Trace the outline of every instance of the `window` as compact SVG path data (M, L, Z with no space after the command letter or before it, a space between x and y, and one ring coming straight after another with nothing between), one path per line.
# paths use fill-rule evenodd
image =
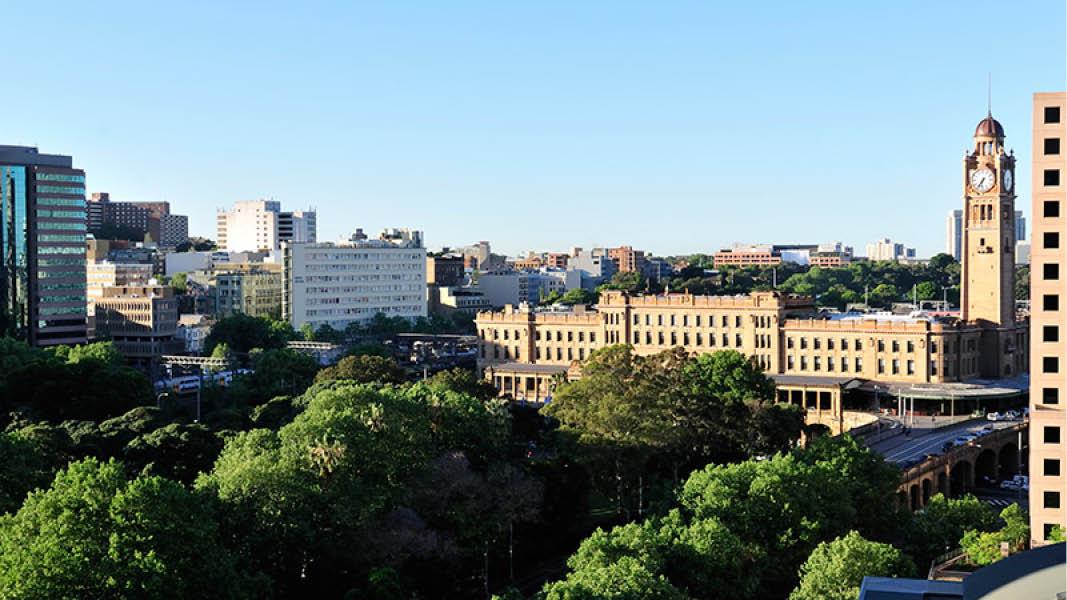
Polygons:
M1059 263L1044 263L1043 266L1043 278L1046 280L1059 280Z
M862 350L862 341L857 339L855 342L854 347L855 350L858 351Z
M1060 459L1054 459L1046 458L1043 462L1043 476L1058 477L1061 473Z
M912 360L908 360L907 363L907 374L910 375L914 375L915 371L914 366L914 361Z
M791 350L794 346L794 338L788 336L787 341L787 348Z
M840 347L841 345L841 350L846 351L848 350L848 340L842 337Z
M1043 388L1042 395L1042 402L1045 404L1059 404L1059 389L1054 387L1047 387Z
M936 354L938 351L938 344L936 341L932 341L930 345L931 350L931 354L932 353Z
M1059 327L1054 325L1047 325L1043 326L1042 333L1042 342L1055 342L1059 341Z
M858 373L862 372L863 366L862 358L861 357L857 357L856 359L855 357L855 366L854 371Z
M1060 237L1059 232L1052 231L1054 232L1045 232L1043 235L1043 247L1046 249L1058 249L1060 246Z
M1043 294L1042 306L1043 310L1048 311L1059 311L1059 296L1056 294Z
M787 357L787 369L792 370L794 369L794 357L790 355L790 356Z
M848 368L848 358L846 357L841 357L840 361L841 363L841 371L846 373L849 369Z
M1052 537L1052 533L1056 526L1055 524L1047 523L1043 525L1043 539L1047 541Z
M1044 138L1044 154L1049 155L1056 155L1060 154L1060 138Z
M906 341L906 350L909 354L914 352L914 342L910 341Z
M813 341L813 349L816 350L820 350L821 342L822 341L818 338L814 338Z
M1051 509L1058 509L1060 506L1060 492L1056 491L1043 491L1043 502L1044 508Z
M1043 442L1046 444L1060 444L1060 426L1045 426L1043 433Z
M1059 358L1055 356L1047 356L1042 358L1042 372L1048 374L1059 372Z
M885 364L884 359L878 359L877 364L877 372L880 374L884 374L885 370Z
M899 342L895 340L891 342L891 348L893 353L899 352Z
M880 340L878 340L877 345L877 351L880 352L884 352L885 348L884 341Z
M1057 200L1045 200L1043 203L1043 216L1049 218L1055 218L1060 216L1060 202Z
M1060 106L1048 106L1044 108L1044 124L1053 124L1060 123Z
M821 369L821 358L817 356L813 358L813 370L816 371L820 371Z
M807 361L806 357L802 356L800 358L800 368L803 372L807 370Z
M1060 171L1057 169L1045 169L1043 175L1043 184L1046 186L1060 186Z
M800 348L803 349L807 349L807 338L801 338L800 341Z

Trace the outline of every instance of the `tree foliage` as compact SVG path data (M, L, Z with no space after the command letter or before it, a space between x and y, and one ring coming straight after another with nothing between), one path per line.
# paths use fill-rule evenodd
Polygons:
M240 580L227 551L221 545L217 526L208 502L165 478L150 476L127 480L122 464L88 459L74 463L59 473L48 490L32 493L16 514L0 517L0 596L26 598L95 597L128 598L221 598L241 596Z
M1013 503L1002 510L999 516L1004 525L999 530L991 531L970 530L965 533L960 541L960 545L966 553L970 562L978 566L985 566L1002 559L1001 544L1007 544L1009 554L1025 550L1030 533L1028 516L1018 505Z
M800 585L789 595L790 600L854 600L859 596L860 586L865 576L882 577L912 577L917 573L914 564L897 549L888 544L868 541L854 530L830 542L821 542L800 569Z
M405 373L392 358L386 358L374 355L356 355L344 357L335 365L324 368L315 376L315 382L320 383L337 380L347 380L359 383L374 383L397 384L403 382L405 378Z

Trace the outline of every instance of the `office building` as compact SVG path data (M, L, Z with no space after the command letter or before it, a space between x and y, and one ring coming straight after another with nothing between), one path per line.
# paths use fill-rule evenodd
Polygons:
M86 249L85 171L73 168L70 156L41 154L36 147L0 146L0 323L0 334L16 337L36 346L83 343L87 340L85 255Z
M895 242L888 238L884 238L866 245L866 256L868 260L875 261L898 261L912 259L916 257L915 249L906 247L903 243Z
M1030 262L1031 266L1031 346L1029 455L1030 459L1030 489L1029 493L1032 543L1045 544L1053 527L1067 528L1067 447L1067 325L1067 213L1067 181L1067 157L1064 146L1067 135L1067 92L1033 94L1032 126L1032 229Z
M315 211L302 211L282 212L280 201L256 200L236 202L231 210L220 210L217 214L217 242L220 249L233 252L256 251L270 251L280 249L282 242L313 243L317 241L317 230L316 215Z
M89 262L86 266L87 282L86 286L87 304L87 312L90 317L95 314L94 306L97 299L103 297L105 288L117 286L146 286L153 277L153 268L151 264L137 263L115 263L105 261L101 262Z
M317 329L325 324L340 330L353 323L365 325L377 314L410 319L427 316L426 253L421 232L404 229L391 229L382 232L377 239L353 236L349 241L337 243L286 243L283 248L283 315L297 330L306 323Z
M216 302L217 315L221 318L240 313L255 317L280 318L282 303L282 276L280 265L268 265L275 268L264 268L224 270L216 269L213 286Z
M713 255L714 267L719 268L726 266L745 267L761 267L774 266L784 263L790 263L828 268L839 267L850 264L853 259L853 248L840 242L832 242L821 244L735 244L730 248L721 249Z
M427 256L427 284L445 287L457 286L463 283L465 277L464 256L456 255L439 254Z
M118 351L136 366L146 367L163 354L176 354L184 350L184 342L176 338L178 319L178 302L173 289L167 286L112 286L103 288L101 297L95 299L95 339L112 341Z
M611 279L617 271L616 263L610 257L604 248L594 248L590 250L584 250L576 247L568 263L567 270L579 273L581 281L581 287L592 291L597 286Z

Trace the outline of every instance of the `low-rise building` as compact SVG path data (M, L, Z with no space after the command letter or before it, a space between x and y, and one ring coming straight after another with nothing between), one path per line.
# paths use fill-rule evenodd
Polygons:
M201 314L184 314L179 316L176 337L183 342L185 353L197 355L203 352L205 342L215 322L209 316Z
M366 324L377 314L410 319L427 316L426 254L421 231L402 229L390 229L382 232L377 239L357 239L336 243L293 243L284 245L283 315L297 330L306 323L317 329L325 324L340 330L353 323Z

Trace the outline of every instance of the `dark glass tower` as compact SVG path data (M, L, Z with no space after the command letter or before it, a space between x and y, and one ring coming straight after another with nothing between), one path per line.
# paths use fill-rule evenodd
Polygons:
M0 146L0 289L0 335L13 336L38 346L82 343L86 342L86 271L85 266L86 212L84 171L72 168L72 159L68 156L40 154L36 148L17 146Z

